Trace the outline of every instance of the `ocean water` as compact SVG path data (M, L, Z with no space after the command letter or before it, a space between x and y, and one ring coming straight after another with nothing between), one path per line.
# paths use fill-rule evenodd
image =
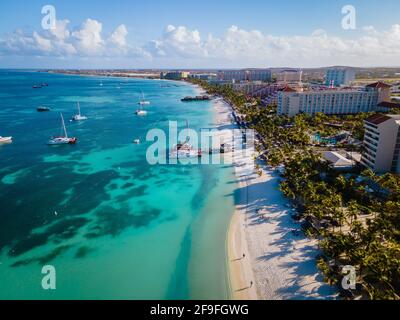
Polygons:
M229 299L225 242L227 229L233 210L235 185L232 168L227 165L148 165L145 152L151 143L145 141L147 130L154 128L168 130L168 121L178 121L179 127L183 129L187 118L193 130L215 126L211 102L181 103L180 97L196 94L196 89L188 84L164 81L72 76L20 71L2 70L0 74L0 136L14 136L13 144L0 145L0 299ZM78 137L78 144L52 147L45 145L49 137L60 133L60 111L64 115L69 135ZM43 278L42 269L47 264L56 268L56 290L43 290L41 283ZM134 114L142 91L150 102L147 117L140 118ZM80 102L82 113L89 118L86 122L73 123L68 120L76 113L76 101ZM52 107L52 112L40 113L35 110L40 105ZM32 90L32 84L49 83L48 87ZM138 137L143 142L138 146L132 142Z

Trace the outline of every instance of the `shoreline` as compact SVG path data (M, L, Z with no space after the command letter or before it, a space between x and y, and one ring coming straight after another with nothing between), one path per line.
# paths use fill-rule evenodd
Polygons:
M276 300L335 299L336 292L323 281L323 277L317 268L315 258L319 253L317 240L307 238L302 234L298 236L293 234L292 230L301 230L300 225L294 222L290 216L295 212L279 189L280 178L278 173L259 161L262 176L256 173L251 161L241 156L235 159L233 167L238 187L235 199L235 209L228 228L226 244L227 248L228 279L230 286L230 297L234 300ZM225 127L227 131L237 128L237 124L233 124L228 120L233 108L220 97L212 101L215 122ZM262 207L268 212L263 219L256 211Z

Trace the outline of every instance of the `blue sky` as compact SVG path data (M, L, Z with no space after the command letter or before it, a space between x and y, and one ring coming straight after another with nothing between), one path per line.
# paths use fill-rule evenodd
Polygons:
M0 0L0 67L153 67L200 68L213 67L312 66L342 64L379 65L394 64L400 49L400 36L396 27L400 22L400 0L365 0L327 1L305 0L301 1L219 0L184 1L180 0L158 0L136 1L129 0L97 1L55 0L46 2L35 0ZM56 8L57 20L68 20L66 27L68 35L60 39L41 28L41 7L49 3ZM342 15L341 8L349 3L356 8L357 30L344 30L341 25ZM88 48L91 44L97 45L96 51ZM384 53L379 53L379 48L384 45ZM110 36L115 32L115 37Z

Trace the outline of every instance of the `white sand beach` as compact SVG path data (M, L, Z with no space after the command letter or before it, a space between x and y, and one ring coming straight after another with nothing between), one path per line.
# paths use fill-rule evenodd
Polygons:
M323 282L323 278L316 266L316 257L319 253L316 241L308 239L303 235L295 235L291 230L300 230L300 225L291 220L291 215L294 211L279 189L279 174L265 166L261 166L263 174L259 176L255 171L254 165L243 155L235 158L235 171L238 182L238 189L235 195L236 203L236 209L231 222L228 235L228 259L232 299L242 300L249 299L253 300L314 299L331 299L335 297L335 291ZM214 103L216 122L225 128L223 135L230 136L229 130L237 127L230 122L231 107L221 99L216 99ZM256 211L263 207L264 217L260 216Z

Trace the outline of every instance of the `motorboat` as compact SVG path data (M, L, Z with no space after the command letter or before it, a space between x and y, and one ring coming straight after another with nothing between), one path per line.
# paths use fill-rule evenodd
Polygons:
M37 111L40 112L46 112L51 111L51 108L43 106L39 106L38 108L37 106Z
M12 137L4 137L0 136L0 143L8 143L12 142Z

